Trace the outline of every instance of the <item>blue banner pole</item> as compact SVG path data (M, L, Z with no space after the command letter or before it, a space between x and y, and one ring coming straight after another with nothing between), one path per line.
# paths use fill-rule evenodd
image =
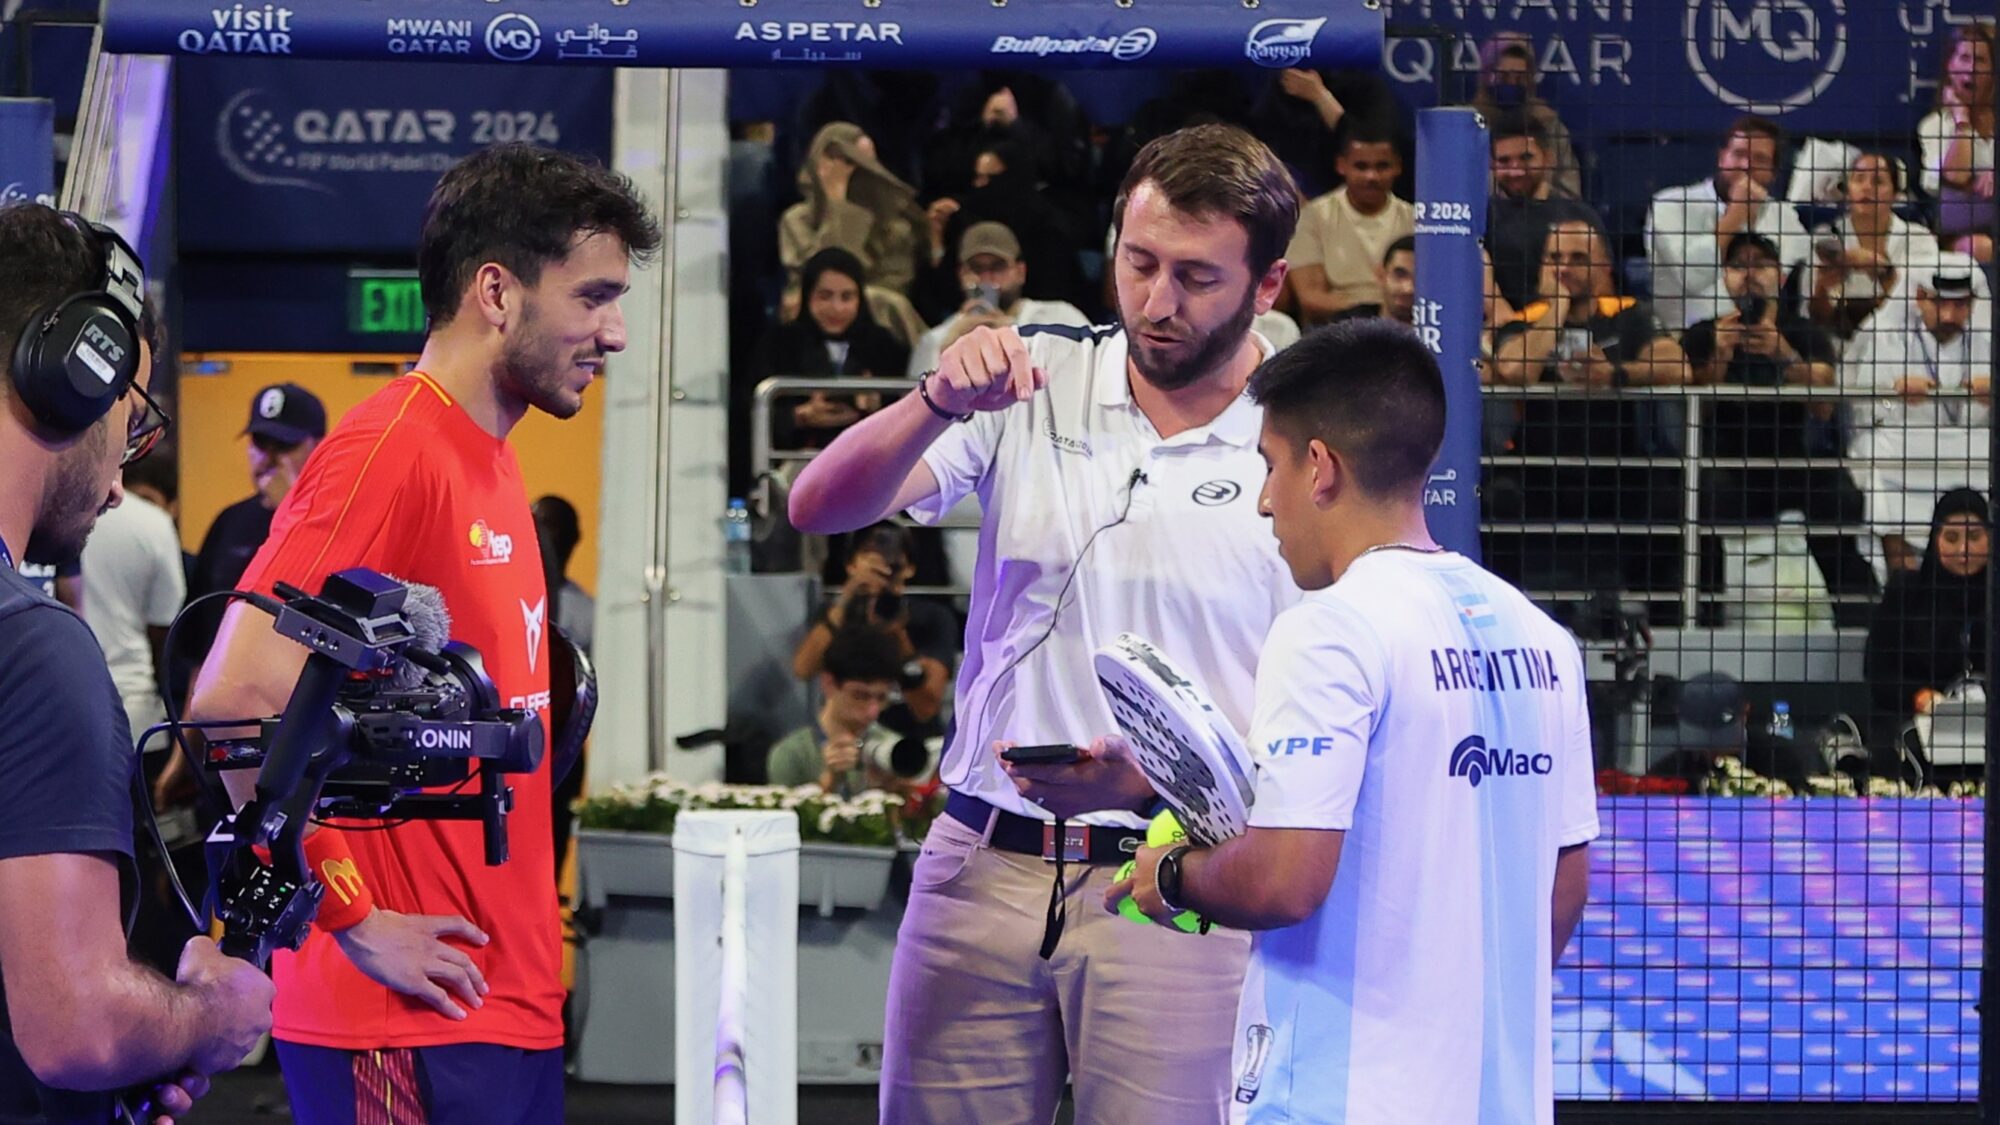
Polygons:
M1465 107L1420 110L1417 129L1416 272L1415 326L1439 361L1445 381L1448 414L1444 441L1425 493L1425 507L1431 534L1442 545L1475 560L1481 559L1479 494L1482 415L1478 369L1484 314L1483 250L1489 178L1487 129L1479 113Z

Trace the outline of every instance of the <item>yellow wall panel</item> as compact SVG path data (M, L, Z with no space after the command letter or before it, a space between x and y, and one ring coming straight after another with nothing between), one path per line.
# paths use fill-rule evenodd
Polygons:
M251 494L244 429L255 392L267 385L288 381L304 387L324 401L331 426L348 410L400 373L413 356L395 355L256 353L206 353L184 355L174 416L181 482L181 532L188 551L198 550L203 535L221 509ZM562 495L578 508L583 539L569 567L570 577L594 593L600 487L603 386L595 386L584 395L584 409L575 417L563 422L531 409L511 436L531 499L549 493Z

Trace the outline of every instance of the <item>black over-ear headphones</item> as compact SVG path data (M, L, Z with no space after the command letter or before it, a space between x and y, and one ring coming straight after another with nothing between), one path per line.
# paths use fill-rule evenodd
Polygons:
M20 333L10 367L12 386L38 422L61 435L75 435L91 427L131 385L138 372L141 315L145 282L138 256L114 230L65 211L64 216L101 253L102 265L94 288L72 294L35 313Z

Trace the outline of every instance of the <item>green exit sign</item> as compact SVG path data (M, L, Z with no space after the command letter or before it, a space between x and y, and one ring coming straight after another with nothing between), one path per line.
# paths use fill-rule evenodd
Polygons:
M350 332L365 335L422 335L426 329L426 322L417 275L414 271L374 271L350 270L347 285L347 324Z

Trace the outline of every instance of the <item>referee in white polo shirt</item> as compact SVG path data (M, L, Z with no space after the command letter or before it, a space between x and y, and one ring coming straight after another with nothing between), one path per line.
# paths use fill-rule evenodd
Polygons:
M1112 919L1095 906L1117 867L1137 849L1153 793L1137 772L1088 749L1116 727L1093 674L1092 652L1127 629L1149 638L1190 669L1240 731L1248 730L1257 658L1272 620L1299 597L1254 504L1264 468L1255 448L1262 414L1244 390L1271 347L1249 327L1279 296L1298 210L1297 186L1265 145L1232 126L1197 126L1154 140L1138 154L1113 204L1119 328L979 328L951 345L915 393L848 429L804 470L791 493L791 519L804 531L831 533L864 526L900 509L931 522L975 494L984 510L952 742L941 772L953 794L917 862L891 974L881 1096L884 1123L1050 1122L1068 1080L1080 1125L1197 1125L1224 1120L1233 1014L1247 954L1247 938L1224 930L1200 938ZM1017 769L1028 801L995 756L998 744L1085 746L1076 765ZM1062 864L1052 817L1064 817Z

